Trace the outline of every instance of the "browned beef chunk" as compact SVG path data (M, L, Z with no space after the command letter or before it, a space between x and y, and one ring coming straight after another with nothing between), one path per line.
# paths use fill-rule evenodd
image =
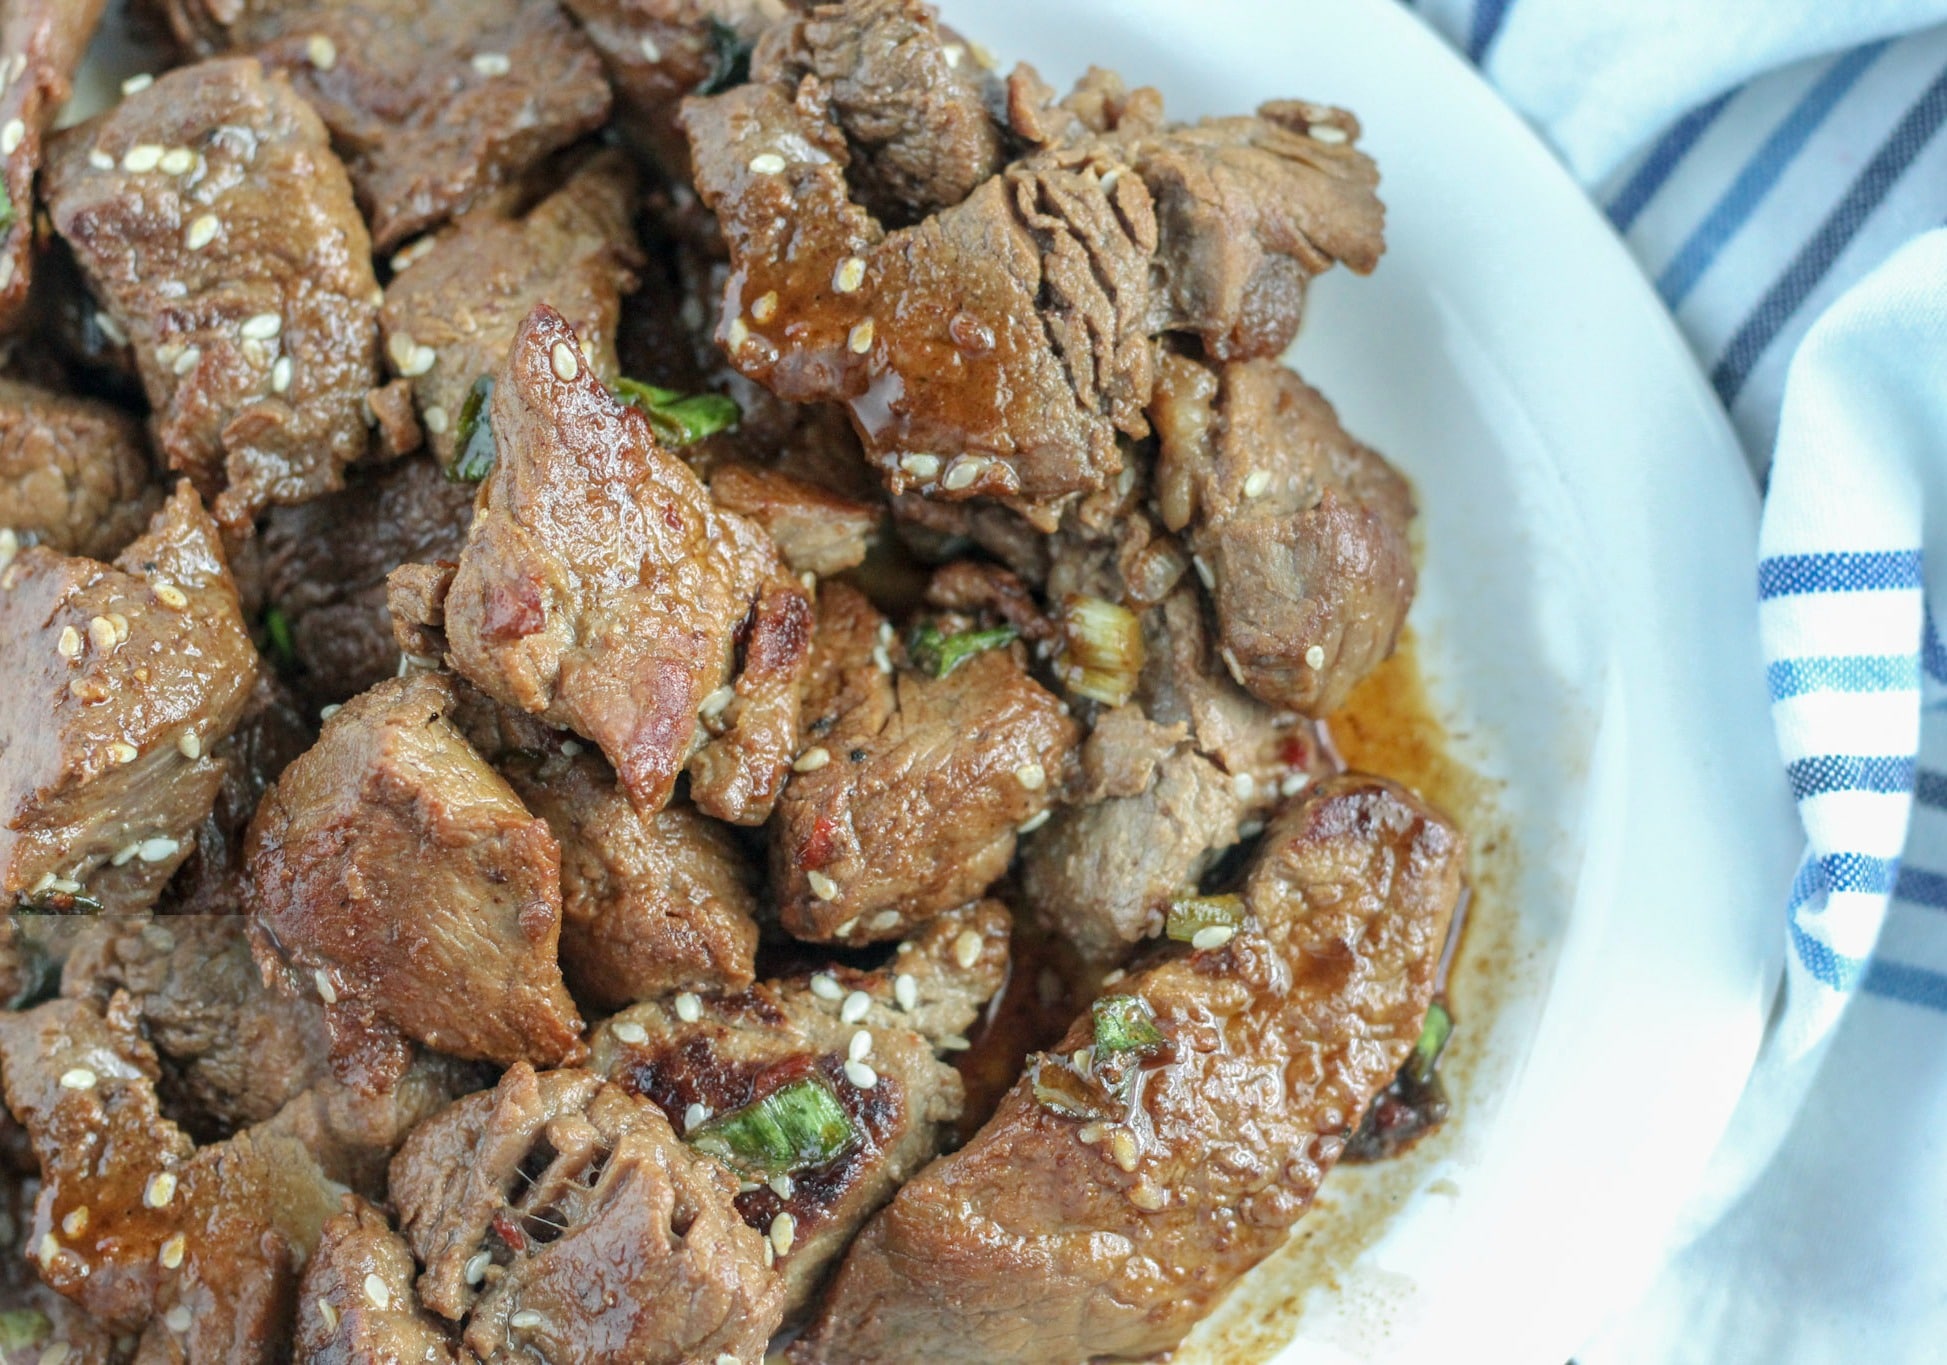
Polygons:
M499 454L446 601L445 618L453 666L491 696L596 741L640 811L651 814L668 802L678 774L688 767L692 799L706 813L737 823L759 823L768 815L797 748L798 696L809 645L810 613L802 587L786 574L768 535L749 521L717 509L694 474L659 445L643 412L616 402L587 364L562 316L543 305L523 323L488 405Z
M1047 812L1064 781L1079 730L1056 699L1029 677L1016 650L1004 647L976 654L940 678L906 665L904 646L861 594L841 584L822 590L812 679L805 703L807 747L799 756L773 827L771 868L782 924L800 938L858 943L897 938L933 915L977 897L1005 872L1015 850L1017 828Z
M518 1063L492 1091L469 1096L417 1129L394 1161L390 1190L406 1236L424 1270L417 1284L422 1303L451 1320L464 1322L463 1341L480 1358L534 1357L595 1362L681 1362L722 1358L757 1362L781 1319L782 1287L763 1262L763 1239L740 1221L731 1202L737 1184L722 1167L683 1146L656 1105L584 1070L543 1072Z
M453 229L400 254L411 259L388 286L380 317L388 360L410 380L431 448L443 468L451 468L468 395L478 380L498 373L520 324L543 301L564 315L600 379L613 380L617 371L614 343L622 294L633 286L632 269L642 258L631 221L635 180L622 154L612 151L598 155L573 172L560 188L515 220L485 208L463 217Z
M927 972L930 1000L920 1002L917 976L895 996L891 973L868 975L840 970L696 1000L639 1004L612 1017L594 1036L592 1066L630 1091L652 1098L680 1129L694 1130L713 1116L728 1115L805 1080L823 1086L843 1113L849 1134L840 1152L789 1171L743 1172L746 1186L735 1201L743 1221L767 1235L772 1258L784 1279L787 1316L807 1308L833 1262L871 1213L938 1151L961 1107L961 1081L916 1028L921 1008L964 1029L976 1010L946 1006L945 973ZM955 1000L993 993L1005 971L1006 914L992 902L957 917L944 957L961 933L972 935L975 949L953 975ZM926 953L922 960L937 965L940 954ZM898 1002L902 998L915 1002L910 1014Z
M161 500L137 421L107 404L54 393L9 380L0 380L0 528L0 544L7 544L7 533L66 552L105 560L113 557L141 532Z
M452 685L436 675L415 674L385 683L344 706L325 725L318 744L291 766L264 799L250 828L246 855L260 966L292 993L315 993L323 1000L334 1072L368 1092L384 1089L403 1072L411 1054L409 1038L455 1056L507 1063L530 1056L550 1065L580 1055L580 1021L562 983L555 955L560 923L559 850L553 838L446 718L454 703Z
M418 1305L413 1283L416 1269L410 1249L380 1210L362 1199L347 1197L343 1210L326 1222L316 1251L305 1267L299 1290L293 1348L295 1365L457 1365L462 1356L447 1326Z
M0 330L12 326L26 306L34 256L35 179L42 162L43 139L71 92L71 81L105 8L105 0L15 0L0 18L0 149L0 168L7 208L0 231Z
M369 439L361 401L377 375L376 286L366 228L318 118L281 77L266 77L255 61L239 59L183 67L51 142L45 182L50 215L136 354L162 459L193 478L226 529L243 529L265 505L299 503L341 485L343 466L364 453Z
M215 527L186 483L163 506L144 535L126 548L114 567L36 547L21 550L0 576L0 773L0 894L62 908L75 896L116 911L149 906L189 851L198 824L209 814L225 773L215 749L242 717L256 679L259 661L241 620L234 584L224 564Z
M1326 400L1291 372L1271 360L1233 364L1214 371L1184 357L1167 360L1153 412L1162 442L1157 474L1158 504L1170 530L1184 531L1210 580L1222 657L1239 682L1272 704L1321 715L1341 703L1359 679L1391 653L1413 596L1415 575L1409 536L1414 503L1405 481L1376 453L1346 434Z
M400 653L386 606L386 575L402 564L456 559L473 516L474 488L446 478L431 458L408 458L345 489L293 508L272 511L262 536L265 595L288 623L298 684L312 706L340 703L397 673Z
M430 5L418 0L256 0L244 6L228 0L165 0L177 36L200 52L251 51L288 74L294 86L318 111L344 155L379 249L387 250L469 207L606 120L611 98L596 54L553 0L476 0Z
M628 800L605 761L542 723L477 695L457 717L477 749L497 766L529 809L544 819L560 844L563 912L560 955L564 977L578 1000L597 1008L612 1009L674 989L738 989L752 981L757 940L757 872L728 829L685 805L672 805L646 817Z
M1086 1015L1037 1067L1066 1074L1067 1113L1038 1102L1033 1076L1021 1080L972 1143L923 1171L863 1233L839 1275L822 1317L797 1353L802 1360L1068 1360L1099 1355L1137 1357L1169 1350L1239 1276L1281 1244L1374 1095L1390 1081L1416 1041L1465 869L1460 836L1443 818L1391 783L1361 777L1331 779L1273 823L1242 889L1249 919L1222 948L1168 951L1113 985L1127 1007L1151 1015L1164 1043L1131 1062L1133 1083L1121 1099L1099 1046L1077 1066L1065 1059L1097 1039Z
M756 522L769 533L791 571L826 577L863 563L882 518L881 508L778 470L737 462L725 462L710 470L710 494L720 507Z

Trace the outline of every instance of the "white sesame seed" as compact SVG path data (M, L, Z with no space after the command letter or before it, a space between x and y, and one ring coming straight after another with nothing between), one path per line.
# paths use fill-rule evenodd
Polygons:
M821 769L829 764L831 756L828 750L822 746L812 746L799 755L793 762L794 771L802 773L812 772Z
M942 55L950 68L957 68L959 64L964 58L966 50L964 45L959 43L949 43L942 46Z
M36 1258L45 1266L50 1263L60 1255L61 1250L57 1238L50 1232L44 1234L37 1244L36 1251Z
M56 644L57 653L62 657L71 660L79 656L83 646L81 633L71 624L63 627Z
M1045 825L1052 817L1053 812L1051 808L1042 810L1016 826L1017 833L1022 834L1031 833Z
M862 1090L871 1090L876 1087L878 1076L875 1070L867 1063L855 1060L847 1060L843 1066L843 1072L849 1083Z
M511 69L511 63L507 54L495 52L482 52L474 55L470 61L475 72L484 77L493 78L508 75Z
M89 641L98 652L112 652L117 642L115 627L106 617L97 615L91 618L87 632Z
M1192 554L1192 563L1200 580L1206 589L1214 589L1215 585L1214 573L1200 555Z
M751 303L750 312L753 319L760 323L769 322L776 313L779 301L776 291L770 290L761 295Z
M834 272L833 285L836 291L842 294L854 293L862 286L866 273L866 263L862 258L855 256L848 256L841 261Z
M1265 822L1261 820L1248 820L1241 823L1238 830L1239 837L1243 839L1251 839L1262 833L1265 827Z
M267 340L277 337L282 330L283 322L281 315L275 312L263 312L245 319L239 328L240 335L246 339Z
M128 96L139 93L153 85L154 81L154 75L145 72L132 75L123 80L120 87L123 95Z
M317 1312L329 1331L336 1332L340 1321L337 1309L327 1300L320 1298L314 1301Z
M164 1325L171 1331L178 1334L186 1333L192 1322L192 1314L187 1306L178 1304L167 1311L163 1316Z
M1304 790L1311 781L1310 774L1302 771L1295 771L1286 775L1280 782L1279 787L1280 794L1286 798L1295 796Z
M1234 795L1241 801L1251 801L1256 795L1256 784L1253 775L1248 772L1241 772L1233 775L1230 784Z
M163 1208L171 1202L177 1190L177 1178L174 1173L166 1170L157 1172L150 1177L145 1187L143 1199L146 1206L153 1209Z
M1233 927L1224 925L1211 925L1198 930L1191 940L1192 947L1199 950L1212 950L1226 946L1234 936L1235 932Z
M707 719L714 719L722 714L735 698L735 689L727 684L717 688L704 698L699 707L700 714Z
M971 969L979 959L984 945L981 935L973 929L961 930L953 942L953 953L956 961L962 969Z
M64 1216L61 1226L64 1234L72 1238L81 1236L88 1226L90 1217L89 1209L84 1205L77 1207Z
M381 1277L375 1273L366 1273L362 1286L365 1299L375 1308L382 1311L390 1307L391 1299L391 1292Z
M1269 487L1271 480L1270 471L1259 469L1251 472L1244 481L1243 490L1246 497L1253 498L1261 496Z
M1107 1134L1107 1126L1100 1122L1091 1122L1081 1126L1077 1131L1077 1136L1079 1140L1088 1145L1093 1145L1101 1141Z
M305 49L307 59L314 68L324 71L329 71L335 67L338 55L335 43L329 36L322 34L313 34L307 40Z
M52 889L59 893L70 894L79 894L82 888L79 882L69 878L55 878L51 885Z
M159 836L142 841L139 854L143 862L156 863L164 861L176 855L180 848L180 844L176 839L164 836Z
M881 621L876 629L875 636L878 643L889 647L896 638L896 632L889 621Z
M50 889L55 881L55 875L51 872L43 874L29 889L29 896L37 896Z
M442 406L433 405L426 408L422 414L422 420L427 430L436 435L444 434L449 428L449 415Z
M862 1061L869 1057L873 1048L873 1037L869 1030L861 1029L853 1034L848 1044L848 1059L855 1061Z
M92 1089L97 1083L99 1078L96 1072L86 1067L75 1067L64 1072L59 1079L59 1083L62 1088L80 1091Z
M168 174L179 176L186 174L195 166L196 160L195 153L186 147L177 147L166 150L158 164L160 170Z
M1039 762L1031 761L1021 765L1015 769L1015 777L1026 790L1033 791L1041 789L1045 783L1045 770Z
M191 250L199 250L209 245L217 236L220 224L215 214L205 213L192 220L185 234L185 246Z
M679 1019L686 1023L696 1023L701 1017L701 999L693 992L682 992L675 997L674 1008Z
M795 1191L795 1182L789 1173L781 1173L770 1178L766 1183L771 1190L781 1199L790 1199Z
M541 1326L545 1320L542 1314L536 1310L526 1309L513 1313L508 1320L510 1326L517 1329L529 1329Z
M839 894L838 884L829 876L819 871L813 870L807 874L807 882L814 896L821 900L828 901L834 900Z
M855 916L839 924L834 931L835 937L846 938L851 935L857 924L857 917Z
M641 54L645 60L652 63L659 62L662 57L661 49L652 36L644 34L639 41L639 47Z
M327 973L321 968L313 971L314 984L322 1001L328 1005L335 1004L339 998L335 987Z
M166 1240L161 1246L158 1259L165 1268L173 1270L181 1266L186 1252L186 1236L182 1233L178 1232Z
M647 1040L647 1031L642 1025L633 1021L622 1021L614 1024L611 1029L612 1036L626 1044L644 1044Z
M873 318L867 317L853 326L848 333L847 342L849 350L855 354L864 355L872 349L875 335L875 326Z
M831 975L824 973L816 973L810 979L809 985L812 993L822 999L835 1001L843 999L845 994L844 988Z
M179 377L187 375L200 363L201 356L200 347L189 346L179 352L171 368L173 373Z
M1306 649L1304 657L1306 664L1314 670L1321 669L1325 662L1325 651L1321 645L1315 644Z
M788 1212L782 1212L774 1218L768 1230L769 1240L778 1256L783 1256L789 1253L795 1239L796 1218Z
M159 164L164 150L161 146L153 144L137 144L129 149L124 155L122 164L125 171L136 173L141 173L154 170Z
M1133 1172L1139 1162L1139 1151L1133 1137L1127 1129L1118 1127L1109 1134L1108 1143L1110 1154L1116 1165L1126 1172Z
M708 1120L711 1116L710 1110L701 1103L691 1103L686 1109L684 1117L684 1125L685 1131L692 1130Z
M909 1012L916 1008L918 1001L918 989L916 979L909 973L898 973L894 979L894 1000L900 1009Z
M18 149L24 139L26 128L23 120L15 118L0 127L0 154L11 155Z
M874 647L872 654L873 661L877 670L883 674L890 674L894 671L889 652L885 644L879 644Z
M141 846L140 841L132 841L119 849L112 856L110 860L111 866L119 868L134 860L139 854Z
M971 1042L965 1036L958 1034L945 1034L936 1039L936 1047L941 1051L963 1051L971 1048Z
M1321 123L1313 125L1308 129L1309 136L1315 141L1329 145L1343 144L1349 140L1347 132L1337 125Z
M481 1251L469 1258L464 1267L463 1276L467 1284L476 1286L483 1282L486 1271L491 1264L491 1252Z
M1129 1201L1137 1207L1146 1211L1158 1211L1165 1207L1167 1201L1165 1194L1146 1178L1137 1181L1129 1191Z
M386 343L386 352L396 367L403 369L411 362L418 347L417 340L405 331L394 331L388 337Z
M581 362L574 347L563 341L556 341L551 349L550 356L552 368L557 377L564 382L574 380L579 375Z
M293 371L293 362L289 356L280 356L273 364L271 374L271 386L274 393L284 393L290 388Z
M562 740L559 746L559 751L563 757L571 759L579 755L582 751L582 745L575 740Z
M901 456L899 462L901 469L919 479L928 480L937 476L940 466L939 456L928 453L910 453Z
M725 335L727 348L733 352L740 350L749 338L749 327L741 317L733 317L727 326Z
M853 990L847 995L842 1003L839 1016L842 1022L849 1024L857 1023L864 1018L869 1011L872 1003L871 997L863 991Z
M949 491L961 491L971 486L980 476L988 462L985 458L976 456L956 457L949 465L941 482L942 487Z
M319 717L321 722L328 721L342 709L342 704L332 703L319 708Z
M767 1236L761 1243L766 1268L772 1267L775 1262L775 1251Z
M749 163L749 169L753 174L764 175L775 175L784 171L787 164L781 155L769 151L753 157Z
M107 747L107 754L112 761L119 765L125 765L135 762L139 755L139 751L132 745L124 741L113 741Z
M72 1348L67 1341L57 1340L42 1350L35 1365L65 1365L72 1353Z
M10 527L0 527L0 570L4 570L12 564L19 550L19 541L17 533Z
M402 272L431 252L437 244L437 238L431 235L421 237L395 253L391 259L390 265L394 274Z
M1244 684L1243 670L1233 650L1227 645L1220 648L1220 656L1232 678L1241 686Z
M114 169L115 161L113 157L105 151L97 147L90 150L88 154L89 164L95 169L105 171Z
M159 581L152 584L151 591L160 603L171 610L180 611L188 607L188 598L182 590L171 582Z

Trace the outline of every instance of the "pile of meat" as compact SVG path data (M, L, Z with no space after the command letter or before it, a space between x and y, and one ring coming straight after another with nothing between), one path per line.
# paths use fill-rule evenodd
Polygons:
M1294 100L1188 124L1102 69L1063 94L950 29L920 0L147 0L130 11L168 50L103 113L54 128L104 0L12 0L0 8L0 891L14 912L0 937L0 1355L7 1362L757 1362L778 1339L792 1361L1072 1361L1164 1353L1287 1233L1403 1067L1431 1068L1426 1030L1466 870L1450 820L1385 778L1342 771L1321 721L1396 645L1414 588L1409 488L1282 362L1316 274L1377 264L1384 215L1350 114Z

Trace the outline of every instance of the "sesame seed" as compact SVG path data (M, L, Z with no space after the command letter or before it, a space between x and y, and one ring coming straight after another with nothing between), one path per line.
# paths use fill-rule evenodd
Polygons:
M866 272L866 263L862 258L855 256L848 256L841 261L834 272L833 287L841 294L856 292L862 285Z
M807 874L807 882L814 896L823 901L833 901L839 894L839 886L830 876L814 869Z
M795 1192L795 1182L789 1173L781 1173L772 1177L766 1182L770 1189L781 1199L789 1200Z
M483 1282L486 1271L491 1264L491 1253L482 1250L469 1258L464 1267L463 1275L467 1284L476 1286Z
M82 649L82 635L73 625L66 625L57 638L56 650L61 657L72 660L80 654Z
M449 415L442 406L433 405L426 408L422 415L423 422L427 430L436 435L444 434L449 428Z
M154 170L160 162L164 148L154 144L137 144L129 149L124 155L122 163L124 170L134 173L140 173Z
M884 644L878 644L873 649L872 656L875 667L883 674L892 674L893 666L888 649Z
M116 634L113 624L105 617L97 615L91 618L87 632L89 641L98 651L106 653L112 651L116 644Z
M822 746L812 746L799 755L793 762L794 771L804 773L816 771L828 765L831 757L829 751Z
M877 1072L867 1063L856 1060L847 1060L843 1066L843 1072L847 1080L855 1087L862 1090L871 1090L876 1087L878 1080Z
M684 1117L684 1125L685 1131L692 1130L708 1120L711 1116L709 1108L700 1103L691 1103L686 1109Z
M173 1198L177 1188L177 1178L174 1173L165 1170L156 1173L150 1177L145 1187L143 1199L145 1204L151 1209L159 1209L168 1205Z
M390 1307L391 1299L391 1292L381 1277L375 1273L366 1273L362 1286L365 1299L375 1308L382 1311Z
M11 566L20 548L18 535L12 528L0 527L0 571Z
M647 1031L641 1024L631 1021L622 1021L614 1024L611 1029L612 1036L626 1044L641 1044L647 1041Z
M158 164L160 169L167 174L179 176L186 174L195 166L196 154L184 146L166 150Z
M1244 481L1243 490L1246 497L1253 498L1261 496L1269 487L1272 477L1267 470L1259 469L1251 472Z
M1133 1137L1126 1128L1118 1128L1109 1134L1108 1143L1110 1154L1116 1165L1125 1172L1134 1172L1139 1161L1139 1152Z
M52 872L43 874L29 890L29 896L37 896L51 888L55 878Z
M775 1260L775 1250L767 1237L761 1244L766 1268L773 1267Z
M964 45L959 43L950 43L942 46L942 55L950 68L957 68L959 64L964 58L966 49Z
M145 72L132 75L123 80L120 88L125 97L139 93L153 85L154 81L154 75Z
M1314 670L1321 669L1325 662L1325 651L1321 645L1314 644L1306 649L1304 657L1306 664Z
M848 334L847 343L849 350L855 354L864 355L872 349L875 333L875 325L872 318L868 317L853 325Z
M1266 824L1261 820L1247 820L1240 824L1238 831L1240 838L1247 839L1254 838L1263 832Z
M511 69L511 63L507 54L495 52L482 52L474 55L470 61L474 70L483 77L493 78L508 75Z
M787 166L784 158L776 153L766 152L753 157L749 163L749 169L753 174L764 175L774 175L783 172Z
M863 1019L869 1011L872 1003L871 997L863 991L853 990L845 997L840 1010L840 1021L849 1024L856 1023Z
M57 1340L44 1349L38 1357L37 1365L64 1365L69 1359L73 1349L68 1342Z
M579 375L581 362L574 347L563 341L558 341L553 344L550 354L551 365L556 376L564 382L574 380Z
M315 1301L315 1307L320 1318L324 1323L329 1331L336 1331L339 1324L339 1315L337 1309L328 1301L321 1298Z
M928 453L910 453L901 456L899 462L901 469L919 479L928 480L937 476L940 466L939 456Z
M192 1315L187 1306L178 1304L167 1311L163 1316L164 1325L171 1331L178 1334L186 1333L192 1322Z
M1329 145L1336 145L1346 143L1350 137L1343 128L1333 124L1315 124L1307 130L1310 137L1315 141Z
M172 857L181 849L177 839L164 836L159 836L142 841L139 850L141 860L148 863L159 863Z
M66 878L54 878L51 883L51 889L57 892L65 894L78 894L82 888L78 881Z
M244 320L239 329L240 335L246 339L267 340L277 337L282 330L283 320L280 314L273 312L264 312L252 316Z
M113 741L107 747L107 754L112 761L119 765L126 765L134 762L139 756L139 751L132 745L124 741Z
M1052 817L1053 809L1044 809L1016 826L1017 833L1022 834L1031 833L1045 825Z
M1225 665L1226 669L1237 683L1242 687L1244 680L1241 665L1232 649L1227 645L1220 648L1220 656Z
M1093 1145L1101 1141L1108 1131L1106 1125L1100 1122L1091 1122L1081 1126L1077 1133L1079 1140L1087 1145Z
M698 996L691 992L682 992L675 997L674 1008L679 1019L687 1023L695 1023L701 1018L701 1003Z
M1101 190L1105 195L1111 192L1121 177L1123 168L1116 165L1100 175L1099 186Z
M1129 1200L1137 1207L1146 1211L1158 1211L1165 1207L1166 1201L1165 1195L1146 1178L1134 1183L1129 1192Z
M394 254L390 263L392 271L396 274L406 269L431 252L437 244L435 236L427 235L416 240Z
M971 486L980 476L988 462L984 457L966 456L953 459L941 481L942 487L949 491L961 491Z
M853 1034L848 1044L848 1059L855 1061L862 1061L869 1057L873 1048L873 1037L869 1030L861 1029Z
M953 942L953 953L956 961L962 969L971 969L979 959L984 945L980 934L972 929L961 930Z
M639 48L642 55L645 60L652 63L659 62L662 57L661 49L652 36L644 34L639 42Z
M114 169L115 159L105 151L99 148L92 148L88 154L89 164L95 169L105 171Z
M559 751L563 757L571 759L579 755L582 751L582 745L574 740L563 740L559 746Z
M1021 765L1015 769L1015 777L1026 790L1033 791L1041 789L1045 783L1045 770L1039 762L1031 761Z
M200 363L201 356L200 347L189 346L178 353L171 368L173 373L178 376L185 376Z
M62 1220L62 1230L68 1237L79 1237L87 1228L90 1216L88 1208L84 1205L71 1210Z
M43 1234L37 1245L36 1252L37 1259L45 1266L58 1257L61 1249L57 1240L51 1232Z
M1248 802L1253 799L1256 793L1256 784L1253 775L1247 772L1241 772L1234 775L1231 780L1231 786L1233 793L1239 800Z
M271 384L273 392L282 393L289 389L293 372L293 362L289 356L280 356L273 364L271 374Z
M779 1257L789 1253L795 1239L796 1223L795 1217L788 1212L782 1212L774 1218L768 1230L769 1240Z
M182 590L171 582L159 581L152 584L151 591L158 601L167 608L178 611L186 609L188 605L188 598Z
M918 989L916 979L909 973L898 973L894 979L894 1000L900 1009L909 1012L915 1009L918 1003Z
M727 684L717 688L704 698L699 708L700 714L706 718L713 719L721 715L735 698L735 689Z
M322 1001L327 1005L336 1004L338 997L336 989L326 972L321 968L313 971L314 984Z
M323 71L329 71L335 67L338 55L335 43L329 36L322 34L313 34L308 38L305 48L307 59L314 68Z
M319 708L319 715L320 721L328 721L342 709L342 704L333 703Z
M185 235L185 246L191 250L199 250L209 245L217 236L220 224L215 214L205 213L191 221Z
M1280 782L1279 787L1280 794L1285 797L1292 797L1303 791L1309 784L1311 780L1310 774L1302 771L1288 773Z
M857 917L855 916L839 924L834 931L835 936L842 938L850 937L857 924Z
M510 1326L517 1329L531 1329L542 1325L545 1320L542 1314L536 1310L526 1309L514 1313L508 1320Z
M810 979L810 988L813 994L822 999L835 1001L843 998L845 994L844 988L831 975L824 973L816 973Z
M1236 930L1230 925L1210 925L1196 931L1191 941L1192 947L1198 950L1212 950L1220 948L1229 943L1234 936Z
M1206 589L1214 589L1215 585L1214 573L1200 555L1192 554L1192 563L1200 580Z
M775 290L765 292L753 301L750 310L752 318L761 323L768 322L776 313L779 300Z
M15 118L0 127L0 154L10 155L18 149L24 139L26 128L23 120Z
M159 1251L159 1261L167 1269L176 1269L182 1264L186 1251L186 1236L179 1231L164 1242Z
M726 346L733 352L741 349L749 338L749 327L740 316L730 320L725 332Z
M936 1041L936 1047L941 1051L963 1051L971 1048L971 1042L964 1035L948 1033L940 1036Z

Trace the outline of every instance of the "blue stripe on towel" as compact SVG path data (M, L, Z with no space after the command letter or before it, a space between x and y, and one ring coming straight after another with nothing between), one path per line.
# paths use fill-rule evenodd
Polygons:
M1626 233L1678 166L1739 91L1735 88L1688 112L1662 136L1608 205L1607 213L1618 232Z
M1916 762L1911 756L1824 755L1801 759L1789 765L1788 771L1795 799L1802 800L1822 794L1857 791L1885 793L1906 791L1915 784Z
M1858 694L1917 690L1920 684L1918 663L1912 655L1844 655L1840 656L1814 656L1774 661L1766 667L1767 680L1774 703L1810 693L1833 692Z
M1759 590L1761 598L1769 599L1796 594L1920 588L1922 581L1919 549L1854 552L1829 552L1773 556L1759 562Z

